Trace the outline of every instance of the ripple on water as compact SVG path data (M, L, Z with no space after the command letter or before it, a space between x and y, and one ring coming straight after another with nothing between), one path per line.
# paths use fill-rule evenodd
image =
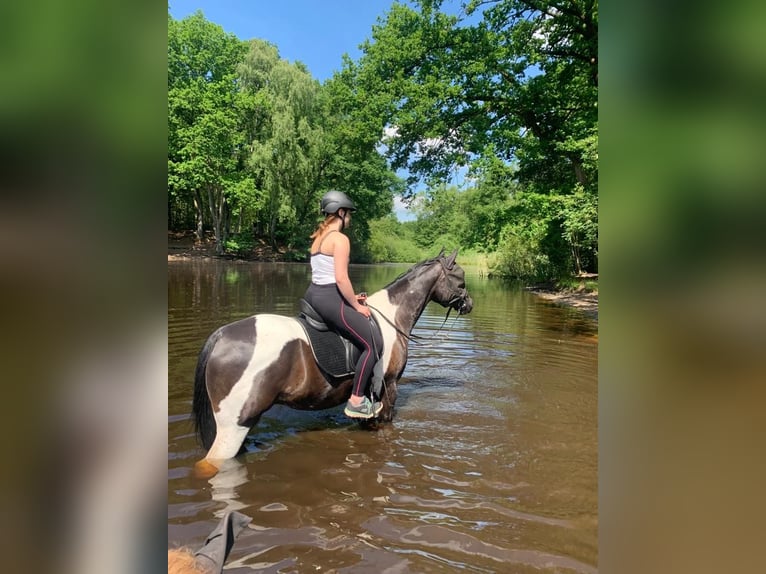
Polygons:
M247 452L211 480L196 479L190 469L202 454L190 427L191 387L197 355L206 337L220 325L256 311L293 313L306 284L306 267L218 263L169 269L168 330L168 540L194 547L203 541L225 511L237 508L254 519L235 545L226 568L275 572L333 571L340 572L594 572L597 561L597 327L564 310L537 304L535 297L493 281L466 278L475 303L474 313L444 322L445 309L429 304L413 332L426 339L409 345L409 360L399 387L394 422L368 432L346 418L339 409L309 413L277 407L267 412L246 442ZM381 286L404 270L400 267L355 267L354 282L364 286L368 271Z

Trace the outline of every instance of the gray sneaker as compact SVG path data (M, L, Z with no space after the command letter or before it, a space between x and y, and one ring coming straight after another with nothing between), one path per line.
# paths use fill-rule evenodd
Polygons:
M357 406L352 405L350 401L347 404L344 410L344 413L351 418L370 419L378 415L381 411L383 407L382 402L371 402L369 398L365 396L361 404Z

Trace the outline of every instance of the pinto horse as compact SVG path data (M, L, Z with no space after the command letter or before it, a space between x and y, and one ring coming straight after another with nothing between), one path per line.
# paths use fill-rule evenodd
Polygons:
M337 380L327 378L316 364L307 335L297 318L271 314L259 314L219 327L205 342L198 360L192 409L197 433L208 455L195 466L198 475L215 474L223 462L237 455L247 435L263 413L276 403L303 410L316 410L334 407L347 401L351 394L353 375ZM430 300L461 314L470 313L473 303L466 290L464 270L456 264L457 250L447 257L443 249L437 257L417 264L382 289L370 295L366 300L380 327L385 347L376 367L384 380L380 399L383 405L377 420L391 421L397 393L397 384L406 366L410 333Z

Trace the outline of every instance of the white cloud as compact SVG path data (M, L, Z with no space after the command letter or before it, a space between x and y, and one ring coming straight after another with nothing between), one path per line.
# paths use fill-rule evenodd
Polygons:
M394 196L394 212L396 216L398 221L402 222L415 220L416 218L415 214L410 211L406 204L402 200L401 196Z

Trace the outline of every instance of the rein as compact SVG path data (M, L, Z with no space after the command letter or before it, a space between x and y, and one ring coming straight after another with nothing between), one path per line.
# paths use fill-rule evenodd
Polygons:
M394 328L396 332L410 341L417 343L421 341L429 340L429 338L406 333L402 330L391 320L377 308L365 302L366 305L378 313L388 324ZM461 293L452 298L447 305L448 310L442 325L437 329L436 334L440 332L446 323L453 309L454 304L464 299L466 293L464 288ZM437 261L442 264L442 272L446 279L446 272L452 269L452 265L446 266L443 257ZM458 310L458 314L457 318L462 314L463 304Z
M421 341L429 340L429 338L411 334L407 334L378 309L368 303L364 303L369 307L375 311L390 325L394 328L396 332L403 336L407 339L415 343L419 343ZM444 320L440 327L436 331L435 335L440 332L446 323L453 309L451 305L448 309ZM457 297L450 302L451 303L457 302L461 297ZM456 319L459 317L460 313L457 314Z
M384 314L380 310L373 306L368 303L364 303L369 307L375 311L391 326L396 330L396 332L403 336L407 339L417 344L420 340L425 340L425 338L420 336L409 334L406 333L402 330Z

